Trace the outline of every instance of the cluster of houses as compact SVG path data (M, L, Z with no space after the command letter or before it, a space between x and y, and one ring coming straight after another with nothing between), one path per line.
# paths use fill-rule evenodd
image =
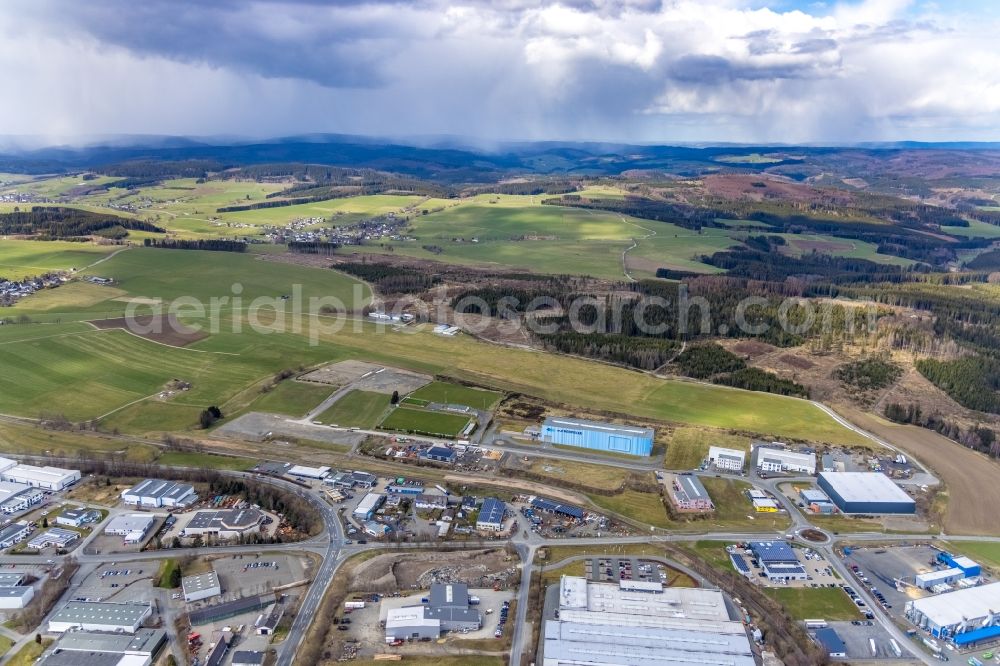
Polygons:
M37 203L45 201L33 192L25 192L11 191L4 193L0 193L0 202L5 203ZM0 182L0 187L12 184L8 182Z
M263 237L272 243L303 242L329 242L344 245L360 245L367 241L379 241L385 238L396 241L413 240L402 235L399 231L407 224L407 218L391 213L366 219L353 224L338 226L329 226L329 220L321 217L314 217L297 219L282 227L264 227Z
M14 305L17 301L38 291L43 289L59 287L70 280L69 276L63 273L48 273L43 275L17 281L0 278L0 307L8 307Z

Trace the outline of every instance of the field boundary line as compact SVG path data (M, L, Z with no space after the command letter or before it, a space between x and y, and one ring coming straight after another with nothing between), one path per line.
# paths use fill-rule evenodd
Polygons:
M162 391L157 391L156 393L146 396L120 406L106 413L95 418L94 420L100 421L117 412L139 403L150 399L160 394Z
M73 272L77 273L88 270L91 268L111 259L121 253L131 249L131 246L126 246L107 255L89 265L82 268Z
M168 344L147 338L132 332L125 328L110 328L108 329L97 329L101 331L122 331L129 335L150 343L173 349L195 353L212 354L231 356L243 356L240 353L194 349Z
M50 339L64 337L69 337L81 335L87 335L94 332L98 332L102 330L95 326L93 331L85 331L69 332L15 340L6 341L0 342L0 346L36 341L37 340Z

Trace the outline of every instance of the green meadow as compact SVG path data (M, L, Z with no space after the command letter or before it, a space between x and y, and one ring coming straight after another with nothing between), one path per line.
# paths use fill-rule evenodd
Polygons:
M386 430L393 430L403 432L445 437L453 437L458 436L470 421L470 417L442 412L428 411L403 407L397 407L382 421L379 427Z
M326 424L369 429L374 428L379 422L390 403L390 396L382 393L358 390L352 390L342 397L331 407L319 416L319 420Z

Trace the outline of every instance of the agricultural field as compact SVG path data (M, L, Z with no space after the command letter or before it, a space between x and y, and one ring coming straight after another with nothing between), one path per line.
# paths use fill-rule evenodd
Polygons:
M397 407L378 425L381 429L443 437L455 437L461 433L470 421L469 417L449 413L420 410L406 407Z
M376 427L390 403L390 396L383 393L359 390L352 390L336 401L334 405L320 415L317 419L326 424L369 429Z
M447 382L435 381L420 388L406 397L430 403L442 403L464 405L479 410L488 410L493 409L503 395L496 392L473 388Z
M120 249L114 246L101 246L93 244L57 241L0 240L0 276L9 279L17 279L34 276L51 271L60 271L81 270Z
M145 306L157 299L166 303L180 298L196 300L208 309L213 298L228 299L220 302L220 311L232 311L234 303L231 299L238 293L241 305L246 308L257 298L279 299L284 296L293 296L299 289L301 308L306 312L311 298L333 298L352 309L366 303L371 296L368 287L340 273L328 270L271 262L251 254L141 248L131 248L116 253L105 261L86 270L81 274L114 278L115 286L100 286L81 282L39 292L21 300L14 307L5 309L5 314L27 315L36 321L107 319L123 316L131 301L138 306L137 312L148 312ZM289 310L295 303L281 301L280 306Z
M832 588L764 588L763 592L777 601L786 609L794 620L803 620L813 618L820 618L830 621L842 621L855 620L861 618L860 611L840 587Z
M773 234L786 239L786 245L781 248L782 252L791 256L799 256L815 251L820 253L849 258L864 259L878 263L890 265L909 266L915 262L899 257L878 253L876 244L852 239L839 238L831 236L818 234Z
M717 446L738 450L749 451L749 438L720 431L702 428L688 427L682 427L674 430L668 443L664 463L664 468L670 470L686 470L698 467L707 457L711 446Z
M634 277L655 277L656 269L663 268L704 273L717 273L721 270L697 260L701 255L710 255L716 252L720 252L740 244L731 231L724 229L704 228L699 231L683 228L669 223L644 220L637 220L642 227L635 230L638 246L628 252L627 259L630 272ZM651 233L655 231L655 235L640 238Z

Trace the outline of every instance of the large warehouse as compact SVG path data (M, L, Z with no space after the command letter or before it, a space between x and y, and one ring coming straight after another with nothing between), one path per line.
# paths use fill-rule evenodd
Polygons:
M915 514L916 508L914 500L884 474L876 472L822 472L818 479L818 486L825 491L837 507L845 514Z
M956 645L963 646L994 639L1000 636L1000 581L991 584L963 589L948 593L926 597L907 602L905 612L908 619L921 628L927 630L935 637L952 640Z
M482 614L470 605L470 597L467 586L463 584L432 584L428 597L428 604L421 606L411 606L388 610L385 626L387 641L426 638L437 639L442 631L476 631L482 627Z
M52 633L60 633L76 629L87 631L102 631L134 634L142 624L152 613L151 605L143 603L123 603L70 601L49 618L48 631Z
M546 419L541 428L541 440L549 443L572 446L589 449L622 453L639 456L650 456L652 451L654 429L635 427L560 417Z
M158 508L163 507L182 507L194 502L198 499L193 487L189 484L155 479L145 479L128 490L124 491L121 496L124 504Z
M2 480L15 483L23 484L49 491L60 491L80 480L82 474L77 470L72 470L48 466L40 467L30 465L20 464L2 471Z
M690 588L665 588L652 584L642 590L629 589L629 580L617 584L588 582L586 578L564 576L560 582L558 619L545 619L542 633L543 647L543 666L595 663L609 666L651 664L672 664L679 666L714 663L735 666L752 666L755 662L747 634L741 622L731 620L721 591Z

